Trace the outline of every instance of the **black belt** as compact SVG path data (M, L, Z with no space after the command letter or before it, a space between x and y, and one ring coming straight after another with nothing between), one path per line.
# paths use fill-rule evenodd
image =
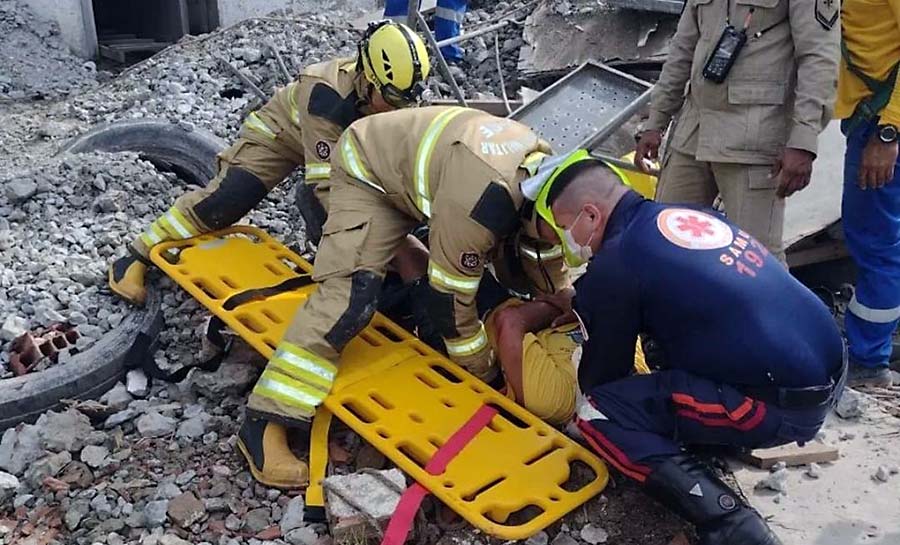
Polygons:
M811 409L833 404L836 400L836 392L842 391L846 378L847 365L846 348L840 368L830 378L828 384L810 387L800 388L754 387L741 387L741 391L751 398L788 410L798 410Z

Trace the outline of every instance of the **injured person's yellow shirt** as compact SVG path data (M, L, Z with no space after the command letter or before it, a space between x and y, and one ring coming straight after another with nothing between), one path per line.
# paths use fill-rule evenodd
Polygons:
M842 8L842 24L843 38L850 52L852 61L863 73L881 82L886 79L894 66L900 61L900 0L844 0ZM842 58L838 84L838 95L834 116L839 119L845 119L851 117L858 103L872 94L864 83L856 76L851 73ZM880 123L900 126L900 78L894 88L890 102L882 112Z

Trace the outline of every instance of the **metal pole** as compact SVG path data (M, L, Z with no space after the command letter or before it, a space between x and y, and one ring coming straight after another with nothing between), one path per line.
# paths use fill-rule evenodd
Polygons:
M415 29L416 22L419 9L419 0L409 0L408 3L407 22L407 26L413 29Z
M437 42L437 47L443 47L454 44L498 30L508 25L512 21L508 20L505 20L468 33L461 34L457 36L445 39Z
M649 172L642 172L637 166L630 162L624 161L620 159L600 153L591 152L591 156L595 158L603 161L611 165L621 169L659 177L659 171L651 168Z
M612 118L603 126L580 147L590 150L604 141L617 130L636 113L650 103L652 88L650 88L633 101Z
M495 58L497 66L502 99L508 115L512 113L505 87L505 81L499 47L499 38L495 33L494 40Z
M418 26L422 29L422 32L433 49L437 59L439 68L443 76L448 82L458 101L463 107L469 107L463 94L451 72L438 46L433 35L429 29L426 22L420 12L414 12L417 19ZM410 27L415 29L416 27Z

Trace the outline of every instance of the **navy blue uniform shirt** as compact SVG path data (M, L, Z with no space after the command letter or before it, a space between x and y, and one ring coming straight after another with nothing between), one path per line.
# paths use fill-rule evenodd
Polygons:
M647 333L660 344L666 367L680 369L729 385L803 387L827 384L831 374L838 370L842 360L842 341L834 320L822 301L795 279L758 241L711 210L700 210L656 203L629 191L617 205L608 222L601 247L591 261L586 272L575 284L576 296L573 305L581 321L586 338L578 373L581 390L588 393L594 386L629 375L633 366L635 341L638 333Z

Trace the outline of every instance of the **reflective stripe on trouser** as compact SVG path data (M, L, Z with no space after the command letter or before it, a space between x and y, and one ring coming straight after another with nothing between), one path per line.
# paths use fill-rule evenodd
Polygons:
M887 367L892 351L892 337L900 318L900 160L896 166L893 181L881 188L861 190L857 184L862 153L874 130L874 124L861 126L847 137L847 147L845 159L842 215L847 247L858 269L854 298L848 307L845 322L850 358L854 363L869 367Z
M307 163L305 169L305 180L310 181L324 180L330 178L331 167L329 163Z
M487 336L483 325L481 325L477 331L472 335L459 337L451 339L444 338L448 355L452 358L460 358L475 355L489 347Z
M461 26L464 20L467 4L467 0L438 0L435 15L435 38L438 41L458 36L461 31ZM442 55L448 60L461 60L463 57L463 50L458 44L452 44L441 48Z
M718 383L678 369L661 371L647 375L635 375L598 386L587 392L590 402L578 407L579 429L594 450L627 476L641 482L650 474L649 463L655 457L677 454L683 445L723 445L747 448L765 448L798 441L807 442L814 438L830 410L829 406L800 411L787 410L752 399L730 385Z
M180 212L183 219L198 233L209 231L202 220L194 214L194 207L215 193L231 168L236 167L253 174L269 191L281 183L303 160L303 155L294 150L303 150L301 132L291 121L289 98L287 89L294 87L290 86L277 92L273 98L260 109L255 116L278 120L279 125L287 127L279 133L277 139L272 139L267 135L244 124L238 139L217 156L218 172L206 186L185 192L175 202L172 209ZM149 249L158 242L152 242L161 234L159 230L148 227L145 231L146 237L138 236L132 243L132 250L145 257L149 257Z
M200 231L177 207L173 206L165 213L152 222L138 238L142 246L135 248L139 251L145 248L148 250L158 244L165 241L186 239L198 235ZM147 256L147 252L141 252L141 255Z
M258 414L272 416L288 421L308 421L331 390L338 369L329 361L293 343L282 341L269 361L264 372L253 389L248 406Z

